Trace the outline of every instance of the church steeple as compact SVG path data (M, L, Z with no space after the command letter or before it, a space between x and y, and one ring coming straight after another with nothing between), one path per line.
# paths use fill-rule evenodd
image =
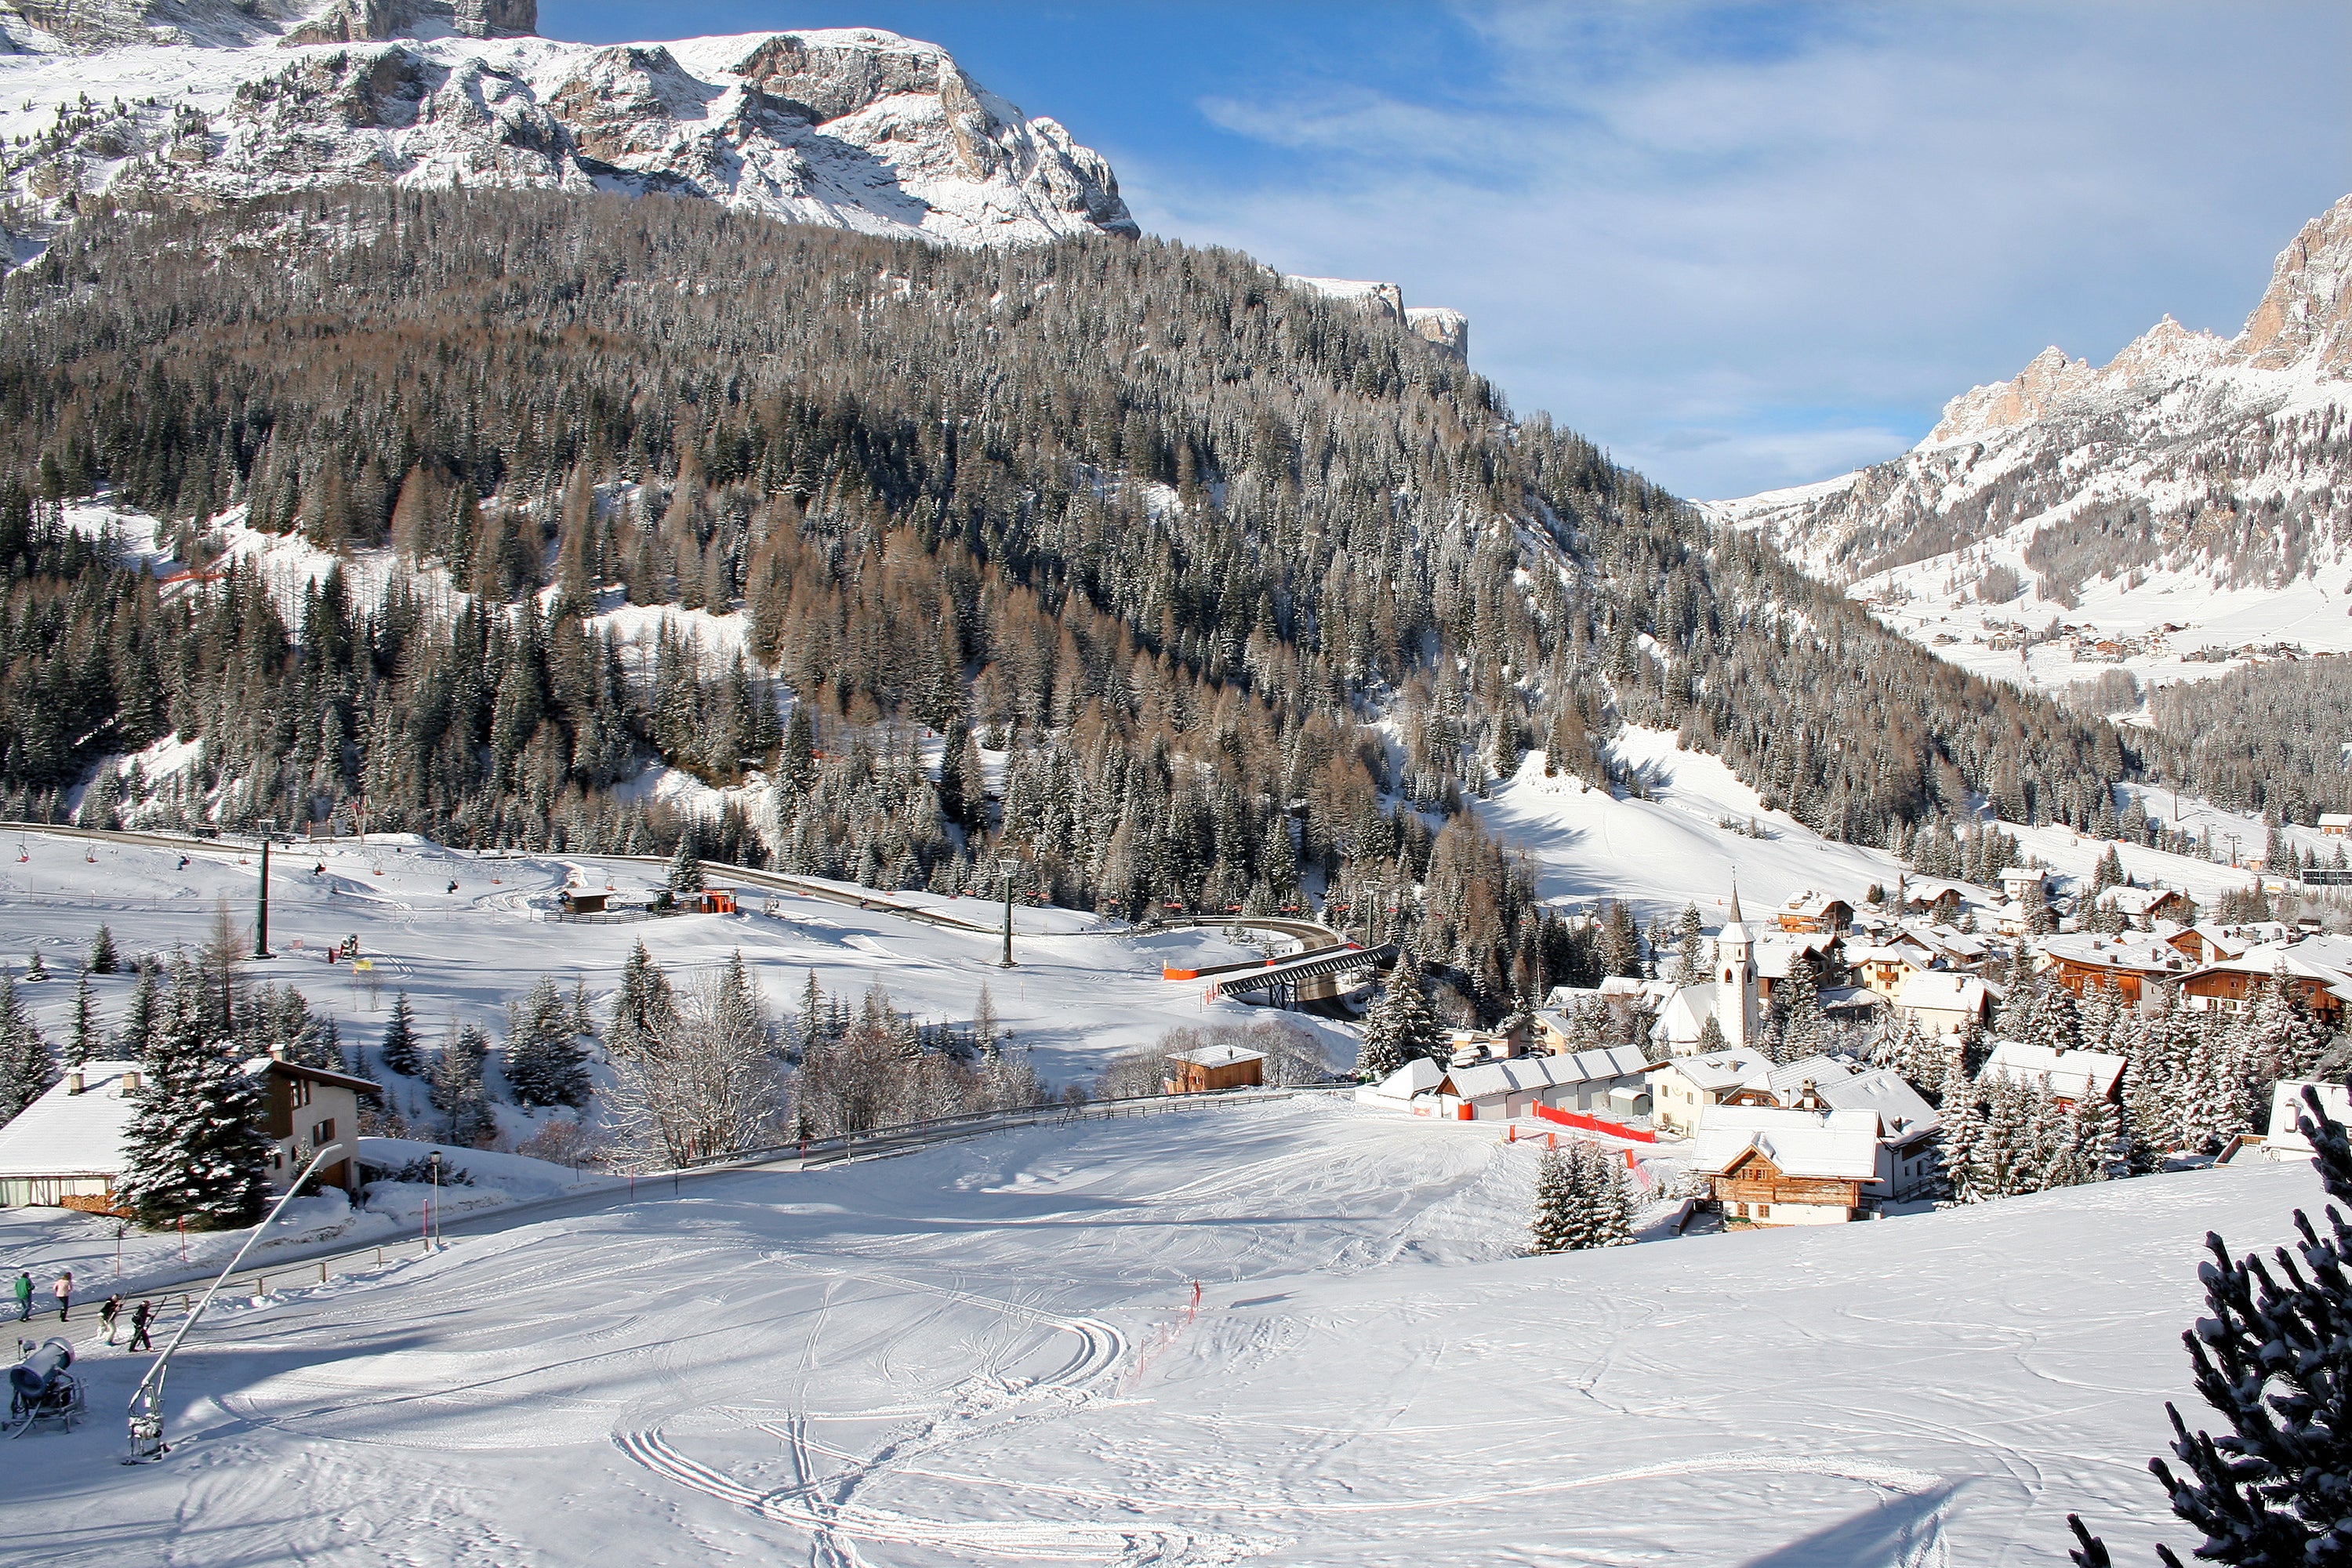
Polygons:
M1758 975L1752 954L1752 936L1742 919L1735 878L1726 921L1716 942L1717 980L1715 1018L1727 1047L1748 1048L1759 1037Z
M1727 916L1727 923L1738 924L1744 924L1738 895L1736 869L1732 877L1731 890Z

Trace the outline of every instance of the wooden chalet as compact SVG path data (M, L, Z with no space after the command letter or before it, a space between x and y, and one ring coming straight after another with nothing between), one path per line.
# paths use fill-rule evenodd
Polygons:
M2148 987L2182 977L2190 968L2190 961L2176 945L2158 938L2110 937L2081 932L2053 936L2042 942L2043 969L2080 998L2101 987L2115 992L2126 1004L2137 1005Z
M1695 1141L1692 1168L1708 1177L1710 1194L1727 1224L1773 1226L1843 1223L1866 1215L1873 1205L1869 1189L1884 1189L1879 1115L1873 1110L1833 1110L1823 1113L1794 1110L1710 1109Z
M1163 1081L1164 1093L1174 1094L1213 1092L1232 1089L1261 1086L1263 1079L1264 1054L1221 1044L1170 1056L1169 1076Z

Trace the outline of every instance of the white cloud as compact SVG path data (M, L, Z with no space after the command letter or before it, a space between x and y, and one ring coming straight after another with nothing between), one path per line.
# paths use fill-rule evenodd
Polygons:
M2352 129L2341 77L2352 14L2331 9L1879 8L1773 15L1697 7L1490 5L1460 14L1487 54L1477 92L1309 76L1202 103L1212 123L1288 153L1282 180L1248 192L1170 166L1121 164L1124 186L1150 227L1243 247L1289 270L1398 279L1412 300L1470 311L1475 360L1524 410L1542 406L1688 494L1732 494L1810 479L1895 451L1925 431L1947 397L2013 371L2048 341L2101 359L2162 314L2232 331L2294 227L2342 192Z

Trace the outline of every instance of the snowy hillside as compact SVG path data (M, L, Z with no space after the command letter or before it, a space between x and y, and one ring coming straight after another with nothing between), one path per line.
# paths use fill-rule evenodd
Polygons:
M218 1311L175 1363L169 1415L178 1447L160 1465L120 1468L118 1411L143 1364L94 1344L82 1363L96 1418L73 1434L34 1433L15 1447L1 1520L59 1564L157 1557L198 1518L210 1552L249 1561L572 1563L592 1538L613 1561L921 1565L995 1562L1421 1563L1522 1561L1972 1564L2059 1560L2067 1510L2094 1519L2126 1561L2171 1527L2144 1463L2163 1438L2162 1400L2194 1402L2178 1335L2194 1312L2199 1238L2216 1228L2242 1249L2284 1238L2288 1208L2318 1195L2307 1167L2273 1166L2150 1178L1883 1223L1707 1237L1538 1259L1516 1258L1535 1152L1475 1128L1389 1119L1344 1104L1293 1102L1226 1113L1035 1129L866 1165L716 1178L689 1192L463 1239L432 1259Z
M1474 805L1485 827L1530 858L1539 898L1575 906L1610 898L1629 901L1642 921L1669 918L1692 902L1710 927L1720 921L1735 875L1751 914L1807 890L1823 891L1856 903L1873 885L1892 889L1906 868L1885 850L1825 838L1785 813L1765 810L1757 794L1713 755L1679 749L1674 734L1628 725L1610 746L1611 761L1640 776L1648 799L1637 799L1567 776L1545 777L1540 753L1530 752L1519 772ZM2259 854L2267 829L2258 817L2138 784L2122 787L2164 826L2203 837L2219 850L2219 863L2126 843L2114 844L2126 874L2141 884L2178 887L2209 908L2225 892L2250 887L2253 874L2228 864L2230 836L2236 835L2244 855ZM2025 856L2085 886L2110 842L2058 824L2000 823ZM2292 826L2284 830L2291 845L2326 859L2341 841ZM1963 890L1987 919L1997 889Z
M1713 504L1717 519L1763 531L1812 571L1869 600L1887 624L1979 674L2054 689L2119 667L2155 682L2212 678L2255 658L2352 651L2352 206L2350 195L2308 224L2277 260L2269 288L2234 340L2186 331L2168 317L2100 368L2050 348L2017 376L1955 397L1929 437L1904 457L1832 481Z
M785 220L972 245L1031 244L1081 231L1135 232L1109 166L1050 119L1031 117L974 82L939 47L872 29L835 29L598 47L532 37L533 6L463 0L457 10L351 0L278 16L261 7L172 22L179 6L75 28L62 21L80 9L27 3L0 12L0 192L18 206L10 222L21 258L88 192L206 202L356 181L431 186L455 184L702 196Z
M548 973L566 991L582 979L600 1016L630 948L640 940L680 984L741 951L773 1008L790 1004L813 969L826 992L855 999L877 982L918 1020L967 1022L985 983L1000 1021L1049 1081L1090 1076L1116 1053L1153 1042L1166 1028L1214 1018L1248 1023L1258 1015L1237 1002L1202 1003L1199 985L1164 981L1162 966L1194 967L1256 956L1211 931L1132 935L1091 916L1051 907L1016 910L1016 970L999 969L1001 905L911 893L887 895L893 903L960 914L974 923L967 931L856 907L871 890L843 887L845 901L776 894L773 914L697 915L610 924L551 924L544 918L566 885L643 894L660 885L661 866L586 857L487 858L397 837L281 849L273 855L270 939L278 962L247 965L250 979L292 985L341 1023L347 1045L373 1045L395 992L406 991L431 1040L455 1019L501 1029L504 1005ZM0 959L21 976L34 952L55 974L71 975L101 921L127 954L200 946L223 900L240 930L251 922L258 864L247 848L196 850L183 871L178 850L34 834L0 839ZM23 987L50 1037L62 1040L72 1001L72 981ZM136 984L128 973L92 978L101 1019L112 1027ZM365 974L325 961L327 949L352 935L374 966ZM1352 1037L1332 1024L1325 1042L1341 1062L1352 1060ZM744 909L764 911L769 894L747 891Z

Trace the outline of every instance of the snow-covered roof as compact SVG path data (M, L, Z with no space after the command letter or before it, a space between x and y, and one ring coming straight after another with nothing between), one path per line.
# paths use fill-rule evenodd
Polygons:
M2352 827L2352 814L2325 812L2318 815L2317 825L2322 827L2333 826L2345 827Z
M1761 1053L1752 1049L1736 1048L1715 1052L1677 1058L1658 1065L1659 1070L1671 1069L1679 1073L1701 1089L1712 1092L1746 1087L1765 1088L1772 1064Z
M1696 1041L1707 1019L1713 1016L1718 996L1718 986L1709 982L1679 987L1668 999L1653 1026L1651 1037L1679 1045Z
M2322 1081L2311 1084L2305 1080L2283 1080L2274 1084L2266 1142L2273 1148L2303 1153L2311 1153L2311 1145L2296 1127L2298 1117L2309 1112L2303 1098L2305 1087L2317 1088L2326 1111L2340 1122L2352 1123L2352 1092L2345 1085Z
M1406 1063L1381 1080L1373 1091L1380 1097L1402 1100L1434 1089L1444 1078L1444 1069L1433 1060L1423 1058Z
M1852 1069L1846 1063L1824 1055L1816 1054L1774 1067L1766 1075L1767 1087L1776 1100L1784 1100L1810 1083L1816 1088L1841 1080L1852 1075Z
M83 1092L72 1094L70 1075L52 1087L0 1130L0 1176L117 1175L124 1169L123 1139L137 1102L123 1093L125 1075L142 1073L141 1064L125 1061L93 1061L82 1068Z
M1864 948L1850 955L1851 961L1858 963L1905 964L1923 971L1931 958L1924 946L1914 944L1898 945L1877 945Z
M1838 938L1832 933L1789 933L1773 931L1765 933L1757 944L1754 952L1754 962L1759 977L1775 980L1787 979L1794 960L1801 954L1817 959L1838 945Z
M1693 1144L1692 1169L1719 1174L1752 1149L1765 1156L1786 1176L1867 1181L1877 1176L1878 1115L1869 1109L1817 1112L1770 1108L1713 1106L1704 1110Z
M2177 889L2163 888L2140 889L2116 885L2104 890L2096 900L2100 907L2113 909L2127 915L2145 916L2168 900L2185 900L2187 896Z
M1191 1050L1171 1053L1170 1059L1206 1068L1221 1068L1265 1060L1264 1053L1247 1050L1229 1044L1222 1044L1204 1047Z
M1454 1068L1446 1075L1456 1098L1475 1100L1518 1092L1609 1079L1638 1078L1647 1068L1647 1058L1637 1047L1623 1046L1546 1056L1531 1056Z
M2081 965L2149 972L2182 971L2189 967L2184 954L2169 942L2148 934L2126 933L2110 936L2094 932L2058 933L2043 938L2038 946L2047 956Z
M245 1061L241 1069L249 1076L273 1070L284 1076L344 1088L359 1094L381 1100L383 1092L382 1085L371 1080L309 1065L265 1055Z
M2091 1093L2111 1095L2126 1067L2126 1059L2119 1055L2085 1050L2060 1051L2048 1047L2009 1041L1998 1041L1979 1075L1979 1083L2004 1078L2025 1086L2044 1086L2053 1096L2063 1099L2081 1099Z
M1981 977L1951 971L1918 970L1906 976L1895 998L1896 1009L1954 1013L1982 1010L1989 995L1987 984Z
M1809 918L1819 918L1826 915L1832 906L1843 906L1850 910L1853 906L1851 900L1826 892L1806 889L1792 896L1780 907L1780 912Z
M1878 1117L1882 1140L1906 1143L1934 1131L1939 1124L1938 1114L1906 1079L1891 1068L1869 1068L1820 1087L1820 1097L1824 1104L1839 1111L1872 1111Z

